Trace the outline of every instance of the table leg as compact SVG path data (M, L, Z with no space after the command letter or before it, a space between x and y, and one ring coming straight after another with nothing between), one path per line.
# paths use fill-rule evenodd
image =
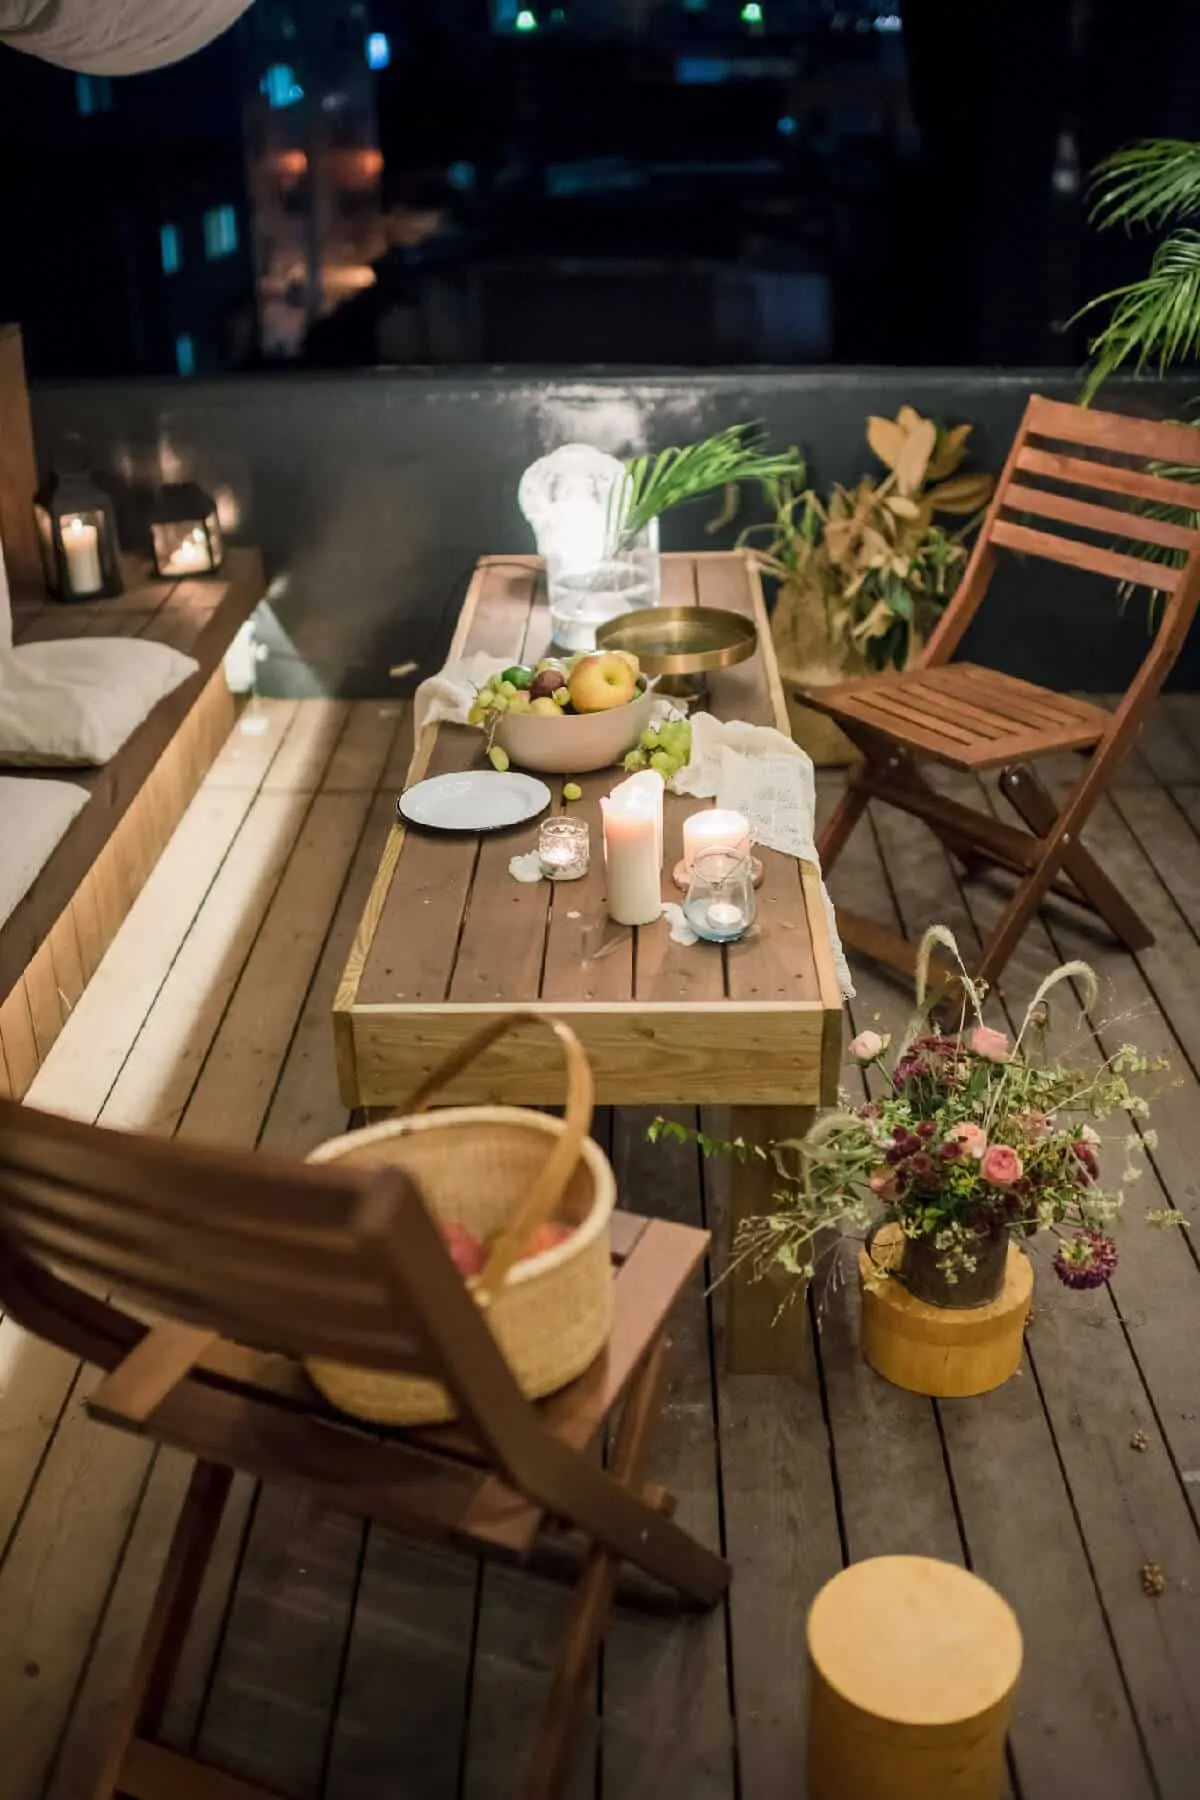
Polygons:
M795 1300L780 1314L780 1305L795 1280L780 1269L756 1280L745 1262L726 1281L726 1363L733 1374L796 1373L805 1354L806 1310L802 1299ZM761 1144L805 1135L814 1121L814 1107L741 1106L731 1109L730 1136ZM772 1195L778 1180L773 1164L757 1159L732 1165L729 1242L732 1246L740 1221L772 1210Z

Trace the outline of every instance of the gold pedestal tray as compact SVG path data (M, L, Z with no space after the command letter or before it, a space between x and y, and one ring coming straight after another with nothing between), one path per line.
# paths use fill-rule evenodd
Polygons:
M643 673L657 677L656 692L670 698L694 700L704 692L704 676L713 671L736 665L753 655L758 643L754 620L729 610L698 607L651 607L623 614L596 628L597 647L609 650L626 650L636 655Z

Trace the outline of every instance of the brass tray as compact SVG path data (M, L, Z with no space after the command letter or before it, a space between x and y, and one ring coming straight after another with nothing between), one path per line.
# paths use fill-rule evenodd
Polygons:
M701 675L737 664L752 656L757 646L757 630L753 619L723 609L696 607L652 607L625 613L597 627L596 640L598 648L627 650L637 655L642 671L651 676Z

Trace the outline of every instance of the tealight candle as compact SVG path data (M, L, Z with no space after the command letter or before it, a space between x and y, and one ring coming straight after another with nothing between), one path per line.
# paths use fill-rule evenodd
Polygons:
M750 826L745 816L735 811L712 808L692 814L683 822L683 859L686 874L690 875L697 856L707 850L720 847L730 849L740 856L750 856Z
M659 918L662 910L661 891L663 780L655 771L643 771L628 778L601 801L609 915L620 925L645 925Z
M543 821L539 830L538 852L542 874L549 880L574 880L586 875L589 865L589 829L586 820L564 816L556 816Z

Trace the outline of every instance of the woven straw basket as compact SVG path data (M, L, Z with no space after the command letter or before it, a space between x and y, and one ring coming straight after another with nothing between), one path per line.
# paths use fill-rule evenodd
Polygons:
M613 1299L608 1223L615 1199L614 1173L602 1149L588 1136L593 1108L592 1073L579 1041L563 1021L526 1011L487 1026L438 1068L400 1110L404 1116L330 1140L311 1154L310 1161L399 1166L414 1178L429 1209L437 1218L462 1224L492 1248L485 1269L468 1283L518 1384L530 1399L544 1396L577 1379L603 1349L611 1332ZM425 1111L436 1092L519 1022L535 1021L555 1031L567 1061L567 1101L565 1119L511 1106L477 1106ZM306 1367L317 1388L339 1409L374 1422L411 1426L442 1423L456 1416L453 1400L441 1383L421 1377L310 1359ZM575 1228L565 1243L521 1261L522 1251L538 1225L554 1218Z

